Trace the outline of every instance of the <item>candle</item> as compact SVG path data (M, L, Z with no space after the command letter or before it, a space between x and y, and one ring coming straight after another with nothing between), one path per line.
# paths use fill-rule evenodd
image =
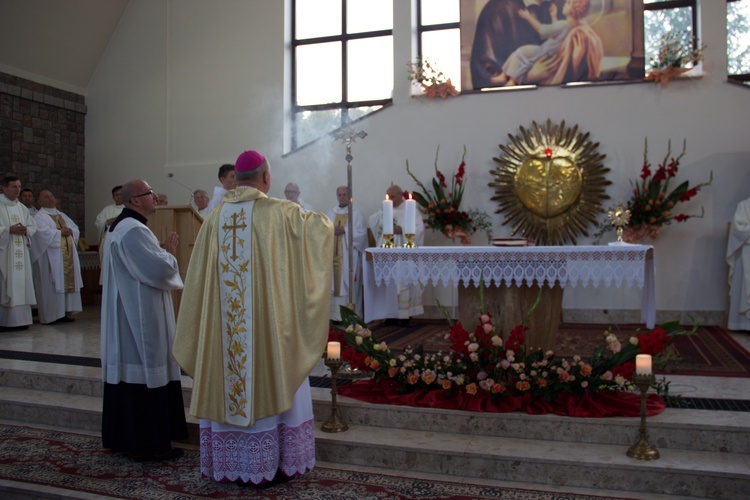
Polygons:
M636 375L645 375L647 376L652 374L652 359L651 355L645 354L640 354L636 356Z
M416 202L409 193L409 199L405 201L405 210L404 233L407 234L415 234Z
M334 341L330 341L332 342L328 342L327 349L327 358L331 360L336 360L340 359L340 352L341 346L340 342Z
M389 198L387 194L385 199L382 203L382 218L383 234L393 234L393 202Z

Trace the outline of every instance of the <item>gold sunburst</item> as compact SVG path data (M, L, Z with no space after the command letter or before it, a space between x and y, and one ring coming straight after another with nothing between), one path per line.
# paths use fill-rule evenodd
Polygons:
M499 146L503 154L498 158L492 158L496 165L490 172L495 180L488 185L497 193L491 198L497 201L499 207L495 212L505 214L504 224L512 224L512 235L520 234L535 241L541 245L562 245L568 243L575 244L577 235L588 235L587 226L597 224L597 215L603 212L602 202L607 199L606 186L612 183L604 177L609 170L601 164L605 156L598 151L599 144L590 142L588 132L580 133L577 125L568 128L563 120L558 126L549 120L540 126L534 121L528 130L521 125L519 135L508 134L509 144Z

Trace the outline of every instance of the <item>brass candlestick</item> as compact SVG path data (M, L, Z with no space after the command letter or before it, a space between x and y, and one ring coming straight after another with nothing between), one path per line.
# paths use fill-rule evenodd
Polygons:
M340 419L337 406L337 387L336 383L338 371L341 367L343 363L342 358L332 359L326 357L325 361L325 365L329 367L331 371L331 390L332 400L331 415L327 421L322 424L321 431L334 433L348 430L348 425Z
M384 239L383 243L381 244L381 248L395 248L395 245L393 241L395 235L391 234L385 234L383 235Z
M661 458L658 451L653 445L648 442L648 433L646 425L646 421L647 411L646 406L647 394L649 387L653 384L654 378L654 374L644 375L635 374L632 381L639 389L641 396L641 418L639 434L639 441L630 447L627 452L627 455L638 460L649 461Z
M417 248L417 245L413 240L416 234L412 233L405 233L404 235L406 239L406 241L403 245L404 248Z

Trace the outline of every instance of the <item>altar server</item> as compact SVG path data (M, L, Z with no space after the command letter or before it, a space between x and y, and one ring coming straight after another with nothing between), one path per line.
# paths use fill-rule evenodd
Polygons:
M728 280L730 289L729 306L727 321L727 328L731 330L750 330L750 198L738 203L730 228L726 257L729 268Z
M217 480L258 484L284 480L311 470L315 463L314 422L308 376L323 354L327 339L333 245L333 229L330 220L323 214L303 211L296 203L266 197L271 181L270 163L257 151L246 151L239 156L235 165L238 188L223 196L223 203L210 213L199 232L188 270L177 326L174 354L184 371L194 379L190 413L200 419L201 474Z
M178 235L171 231L161 245L147 225L147 218L156 211L156 195L144 180L136 180L123 185L122 192L125 208L112 224L106 239L105 259L102 270L104 278L101 323L101 352L104 388L103 396L102 433L103 446L115 452L121 452L136 461L169 460L180 456L183 450L171 448L171 441L188 438L182 394L180 370L171 353L174 335L175 318L171 292L183 288L175 255L178 242Z
M35 217L37 229L31 241L31 257L39 318L41 324L49 324L74 321L69 315L82 311L82 305L80 291L82 284L81 270L77 249L80 232L78 226L66 215L56 208L57 201L52 192L48 190L42 190L39 194L38 200L41 207Z

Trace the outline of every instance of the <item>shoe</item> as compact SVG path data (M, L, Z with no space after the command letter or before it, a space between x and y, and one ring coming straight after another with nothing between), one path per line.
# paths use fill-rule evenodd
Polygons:
M403 319L399 320L399 326L404 327L408 327L412 324L411 323L410 319Z
M142 463L147 462L162 461L166 461L175 459L183 456L184 452L182 449L177 448L173 448L168 451L164 453L160 454L153 454L137 455L126 453L126 456L135 462Z
M58 322L63 323L73 322L76 320L66 315L57 320Z
M392 318L388 318L380 325L383 326L398 326L399 324L399 320L397 319Z
M27 330L29 327L29 325L20 325L22 326L18 326L8 327L0 326L0 332L9 332Z

